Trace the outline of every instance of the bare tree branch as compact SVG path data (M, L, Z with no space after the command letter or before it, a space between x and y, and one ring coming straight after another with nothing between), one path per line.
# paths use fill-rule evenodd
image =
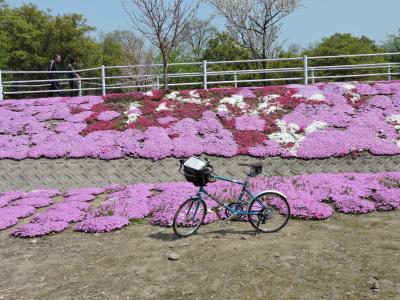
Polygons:
M163 58L164 74L164 88L168 90L167 73L168 61L171 50L173 49L183 41L188 32L188 28L190 21L194 19L199 5L199 1L194 1L195 3L185 5L185 0L173 0L169 1L163 0L129 0L130 6L124 3L124 7L134 26L151 44L158 48Z
M300 7L300 0L208 0L208 2L214 6L220 15L226 19L227 23L227 28L232 35L237 37L244 45L250 49L255 59L263 59L275 57L280 47L278 43L278 36L280 28L280 21Z
M212 18L204 20L194 19L187 28L188 31L186 35L185 43L187 47L191 53L190 53L195 60L200 60L203 55L205 50L207 46L208 41L216 35L218 31L217 31L216 27L211 24Z

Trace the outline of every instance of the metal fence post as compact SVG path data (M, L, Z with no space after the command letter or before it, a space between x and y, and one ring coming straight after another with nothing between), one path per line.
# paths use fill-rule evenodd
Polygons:
M101 68L102 82L102 95L105 96L106 94L106 80L105 67L103 64Z
M306 55L305 54L303 58L304 66L304 84L307 85L308 85L308 56Z
M157 85L157 90L160 90L160 79L157 75L156 79Z
M388 81L391 81L392 80L391 71L391 65L388 65Z
M205 59L203 62L203 88L206 89L207 89L207 62Z
M3 92L2 77L2 72L0 69L0 100L1 102L4 98L3 97Z
M314 68L311 68L312 83L313 84L315 84L315 72Z
M235 70L234 75L235 88L239 87L238 86L237 77L237 73Z
M78 82L79 94L79 96L82 96L82 82L80 79Z

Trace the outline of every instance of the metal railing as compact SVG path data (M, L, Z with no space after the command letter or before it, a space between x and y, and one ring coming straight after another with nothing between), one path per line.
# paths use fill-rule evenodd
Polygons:
M278 82L284 83L297 82L305 84L314 83L324 80L338 80L370 78L384 80L392 80L400 75L400 53L377 53L375 54L365 54L326 56L279 58L260 60L223 61L210 61L177 63L169 64L167 77L169 87L187 87L206 88L231 85L235 87ZM0 71L0 101L7 97L55 93L59 91L50 89L51 82L57 82L62 86L69 84L73 80L78 81L78 88L65 88L62 92L76 92L80 95L87 93L99 93L104 96L108 93L120 91L158 89L163 85L162 64L152 64L150 65L104 66L74 71L81 76L75 79L66 78L54 79L47 79L50 73L64 75L71 73L67 71L50 72L46 71ZM318 65L319 61L336 60L372 58L378 58L383 61L372 63L368 62L362 63L327 65ZM291 64L296 66L284 66L267 67L276 64ZM180 69L177 71L170 71L173 69ZM394 61L395 57L399 62Z

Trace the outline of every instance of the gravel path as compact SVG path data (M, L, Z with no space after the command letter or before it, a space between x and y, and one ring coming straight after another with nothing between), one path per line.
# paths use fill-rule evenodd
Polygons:
M6 232L0 232L0 259L1 263L0 282L0 299L222 299L369 299L400 299L400 241L398 233L400 226L399 212L362 215L347 215L337 214L329 220L318 222L293 220L280 232L273 234L259 234L255 236L248 223L235 222L223 230L216 224L201 227L197 234L187 239L176 239L171 228L161 228L143 224L134 224L114 233L100 235L78 234L69 230L64 233L32 240L10 238Z

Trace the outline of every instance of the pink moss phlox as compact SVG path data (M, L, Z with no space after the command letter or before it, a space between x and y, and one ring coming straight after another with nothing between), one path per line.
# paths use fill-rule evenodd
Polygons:
M117 216L100 216L98 217L94 217L87 219L79 224L75 227L75 231L90 233L104 233L119 229L128 226L129 222L128 218Z

